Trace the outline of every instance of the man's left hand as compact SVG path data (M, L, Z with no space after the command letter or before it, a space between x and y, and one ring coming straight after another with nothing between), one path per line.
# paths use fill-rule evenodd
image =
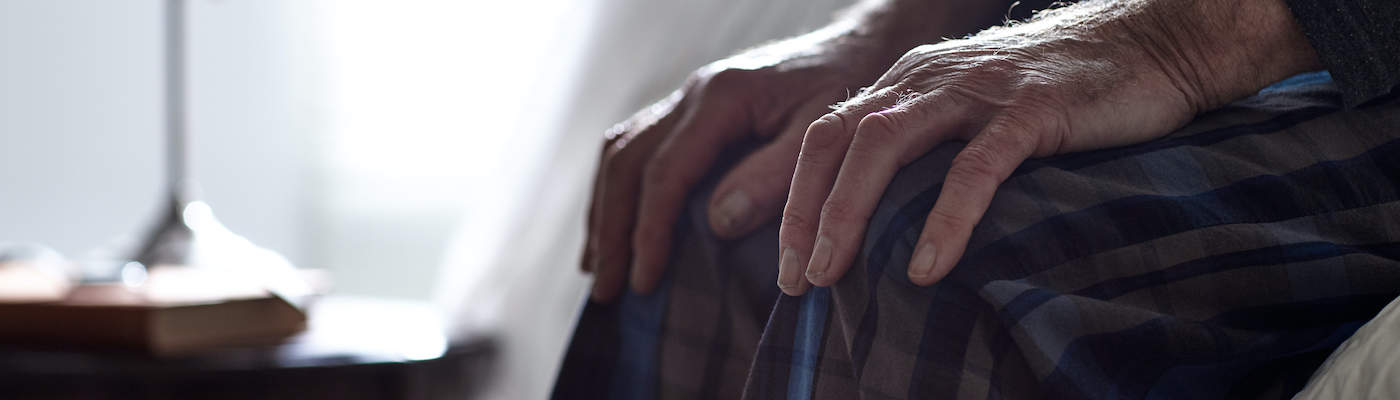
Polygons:
M832 285L847 271L859 250L868 220L895 171L942 143L960 139L968 144L954 159L912 255L907 275L914 284L930 285L945 277L961 259L973 229L989 206L998 186L1027 158L1139 143L1163 136L1200 113L1252 93L1274 81L1316 67L1316 58L1281 0L1208 1L1134 0L1113 2L1091 1L1044 13L1031 22L988 30L968 38L919 47L906 54L873 86L810 125L804 139L783 216L779 242L779 285L788 295L800 295L810 285Z

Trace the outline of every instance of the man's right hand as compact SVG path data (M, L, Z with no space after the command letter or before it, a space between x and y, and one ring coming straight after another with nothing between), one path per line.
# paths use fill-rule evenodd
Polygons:
M702 67L676 92L608 130L595 183L588 221L588 237L581 268L596 274L591 298L606 302L616 297L629 279L634 291L649 293L659 281L670 250L673 228L688 194L712 166L720 151L739 140L756 138L767 142L726 172L709 202L709 225L720 238L739 237L776 218L782 211L805 131L812 121L829 111L828 107L872 81L880 70L862 71L850 58L872 58L855 50L861 47L841 41L841 33L818 32L761 47Z

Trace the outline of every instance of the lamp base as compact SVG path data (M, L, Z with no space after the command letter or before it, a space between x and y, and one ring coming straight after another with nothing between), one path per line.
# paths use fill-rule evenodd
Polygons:
M201 201L184 201L174 196L169 206L157 225L151 229L139 249L122 268L121 275L128 284L140 284L127 278L135 276L144 277L147 268L199 268L232 284L251 285L259 287L295 305L302 305L314 292L298 271L285 257L273 251L256 245L245 238L230 231L217 220L208 204Z

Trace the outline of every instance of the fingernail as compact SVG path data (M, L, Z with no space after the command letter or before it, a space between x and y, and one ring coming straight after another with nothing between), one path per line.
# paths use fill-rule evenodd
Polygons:
M734 190L724 196L718 204L715 210L716 225L726 231L730 231L746 223L752 208L752 203L749 197L741 190Z
M929 276L933 270L936 259L936 249L932 243L922 243L916 250L909 266L909 275L912 277L917 277L921 278Z
M816 241L809 265L806 274L807 279L814 282L821 278L829 267L832 250L832 243L827 237L823 236Z
M788 247L782 250L780 257L778 286L783 289L791 289L797 286L800 273L799 259L795 251L792 248Z

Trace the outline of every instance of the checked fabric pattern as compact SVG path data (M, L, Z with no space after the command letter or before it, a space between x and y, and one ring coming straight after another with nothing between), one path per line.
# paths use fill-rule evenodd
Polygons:
M1166 138L1133 146L1033 160L1023 165L999 190L959 266L943 282L927 288L909 284L904 269L948 165L961 144L944 145L900 171L872 217L857 263L837 285L789 298L776 290L776 223L738 241L721 241L708 234L703 213L709 189L697 191L682 222L663 287L649 296L626 295L617 305L586 304L555 388L554 398L668 399L1179 398L1287 398L1297 391L1331 351L1400 292L1400 99L1389 95L1357 108L1343 109L1341 96L1325 73L1300 75L1228 107L1204 115Z

